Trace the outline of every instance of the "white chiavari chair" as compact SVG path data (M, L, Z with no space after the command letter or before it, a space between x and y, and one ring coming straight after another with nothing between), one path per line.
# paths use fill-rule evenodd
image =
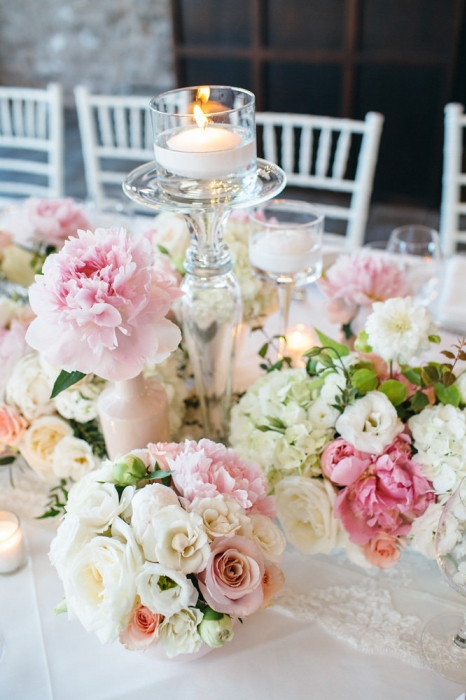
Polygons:
M442 252L447 256L453 254L456 250L458 243L466 243L466 226L460 217L466 217L466 202L462 198L461 188L466 186L466 168L463 163L463 142L465 133L466 119L463 105L454 103L446 104L445 112L444 152L443 167L442 194L440 222L440 237ZM463 230L460 229L463 223Z

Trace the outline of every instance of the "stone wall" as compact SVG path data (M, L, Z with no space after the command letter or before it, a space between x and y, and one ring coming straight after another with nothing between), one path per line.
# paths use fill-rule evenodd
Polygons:
M64 86L66 105L73 106L73 86L82 83L86 84L95 92L117 94L154 94L174 86L175 80L172 64L172 39L169 0L0 0L0 85L43 87L52 81L59 82Z

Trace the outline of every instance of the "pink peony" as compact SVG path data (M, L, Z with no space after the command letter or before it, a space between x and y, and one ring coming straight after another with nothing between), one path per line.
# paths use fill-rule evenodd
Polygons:
M0 447L2 448L16 446L21 442L27 427L27 421L21 416L17 410L12 407L5 404L0 404Z
M59 253L49 256L43 266L43 275L36 275L36 282L29 290L30 303L37 316L28 329L26 340L35 349L43 352L47 361L68 371L78 370L87 374L94 373L107 380L122 380L134 377L141 372L146 361L160 362L175 350L181 339L180 330L165 318L174 299L182 294L179 290L157 276L153 268L153 254L149 243L144 238L132 239L125 230L98 228L95 232L79 230L77 238L70 238Z
M236 616L246 616L255 612L261 607L263 600L262 582L264 574L264 559L261 550L254 542L243 536L217 537L211 545L211 554L205 570L198 577L200 589L208 605L217 611Z
M78 229L90 229L90 224L81 207L71 198L49 199L41 199L31 198L25 201L26 215L34 230L34 236L47 244L60 248L68 237L77 235Z
M159 614L154 614L148 607L139 604L132 610L130 621L127 627L120 633L119 640L128 650L143 650L156 641L158 636L158 629L161 622L164 618Z
M180 274L176 270L173 264L168 256L160 254L154 254L154 267L155 277L158 282L168 282L175 287L179 287L182 279Z
M354 482L367 468L371 462L371 455L358 451L355 447L342 438L338 438L327 445L323 451L321 457L321 464L323 473L329 480L338 485L343 486L347 486Z
M405 547L404 540L383 532L377 532L369 542L362 547L362 550L366 559L371 565L376 566L381 569L387 569L392 567L399 561L401 554L399 545Z
M198 444L194 441L187 441L179 447L179 454L172 459L168 459L168 463L173 473L173 481L180 494L190 502L198 498L212 498L220 494L225 494L236 500L242 508L267 515L273 519L276 514L273 498L266 496L267 490L267 480L260 468L257 464L248 462L240 457L234 450L226 448L223 444L217 443L207 439L201 439Z
M285 582L285 578L283 573L277 565L269 563L266 563L262 581L263 597L263 602L260 608L267 608L272 604L274 596L283 588Z
M338 493L335 502L335 515L340 518L344 527L348 533L351 542L360 545L365 545L380 531L396 536L407 534L411 528L411 523L416 517L420 516L435 499L431 483L424 477L418 464L411 460L411 439L405 434L400 434L385 450L383 454L379 455L360 477Z
M382 301L394 297L405 297L412 293L406 281L403 273L397 266L382 255L373 255L369 250L362 250L351 254L340 256L334 264L318 282L320 289L331 301L327 309L330 321L334 323L345 324L350 323L357 314L360 306L371 306L374 301Z

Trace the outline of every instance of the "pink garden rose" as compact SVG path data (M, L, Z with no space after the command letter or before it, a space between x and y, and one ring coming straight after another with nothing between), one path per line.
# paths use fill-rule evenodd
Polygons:
M268 607L272 604L274 596L283 588L285 582L285 578L283 573L277 565L269 563L266 563L262 582L263 598L263 602L261 606L263 609Z
M338 438L327 445L323 451L321 457L321 464L323 473L329 480L338 485L342 486L346 486L354 482L367 468L371 462L371 455L359 451L352 445L342 438Z
M233 450L207 439L203 439L198 442L187 441L179 446L178 456L168 460L168 464L173 473L173 481L180 494L190 502L198 498L212 498L220 494L231 496L244 510L261 513L274 519L276 512L274 500L267 496L267 479L258 465L244 460Z
M0 404L0 448L3 449L6 447L15 447L20 443L25 433L27 426L27 422L19 413L16 409L5 404Z
M331 301L327 309L331 323L345 324L350 323L356 315L361 306L371 306L373 302L385 300L394 297L404 297L410 294L411 290L405 279L403 272L397 266L382 255L373 255L369 250L362 250L351 254L340 256L318 282L320 289Z
M380 531L396 536L407 534L410 530L412 521L424 513L430 503L436 501L431 483L425 478L418 464L411 460L411 442L409 436L401 434L378 456L374 456L375 460L360 477L338 493L335 502L335 515L340 518L345 529L348 533L351 543L365 545Z
M132 610L130 621L127 627L120 633L119 640L128 650L142 650L146 648L157 640L159 626L164 617L159 614L154 614L148 607L139 604Z
M29 292L31 306L37 315L28 330L26 340L35 349L43 352L45 360L68 371L78 370L86 374L93 373L107 380L122 380L134 377L141 372L146 361L160 362L176 349L181 339L180 329L165 318L174 299L182 295L181 291L158 276L153 267L153 254L149 242L143 238L132 239L125 230L99 228L95 231L78 231L78 237L67 240L60 252L49 256L44 263L42 275L38 275Z
M198 577L200 589L208 605L218 612L238 616L246 616L255 612L260 608L263 602L263 593L262 582L264 574L264 558L260 549L254 542L243 536L219 537L214 540L211 546L211 554L205 570Z
M90 229L90 224L82 209L72 198L42 199L31 198L25 201L26 215L34 230L34 236L48 245L60 248L68 237L77 235L78 229Z
M366 559L371 565L376 566L381 569L388 569L395 565L399 560L401 555L400 546L404 546L404 540L383 532L377 532L369 542L362 547L363 552Z

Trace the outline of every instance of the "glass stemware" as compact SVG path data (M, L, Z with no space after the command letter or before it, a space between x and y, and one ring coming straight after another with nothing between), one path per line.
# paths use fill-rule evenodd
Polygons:
M252 228L249 240L249 258L253 273L262 280L272 282L278 286L279 298L279 334L285 338L288 327L289 311L292 290L314 281L320 277L322 269L322 240L324 224L324 218L320 211L308 203L296 200L275 199L257 208L250 218ZM286 347L285 342L280 342L279 359L285 354Z
M461 595L466 596L466 477L446 503L439 521L435 543L437 561L450 586ZM423 630L421 641L424 654L431 667L443 676L455 682L466 684L466 614L442 614L429 621Z

